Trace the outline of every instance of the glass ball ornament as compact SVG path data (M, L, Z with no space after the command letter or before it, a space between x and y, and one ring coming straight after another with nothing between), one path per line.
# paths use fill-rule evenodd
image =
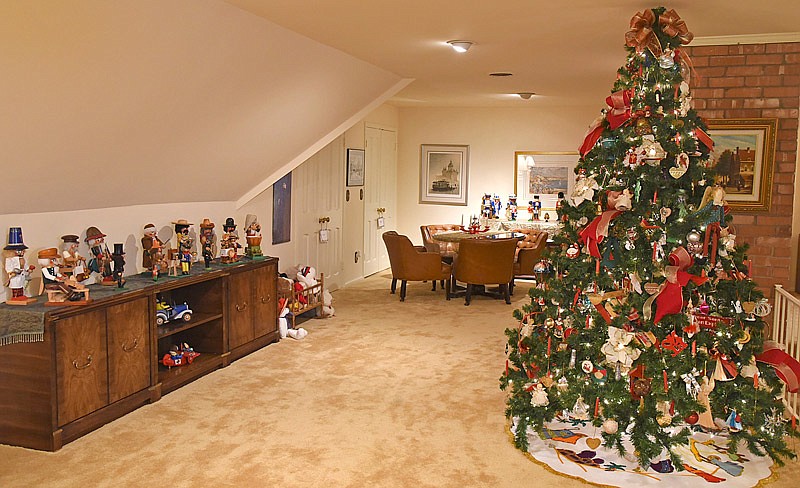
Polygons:
M637 135L645 135L653 133L652 127L649 121L645 118L639 118L636 122L635 128L634 130Z
M693 412L686 417L685 416L685 420L688 424L692 425L696 424L699 420L699 415L697 412Z
M607 434L614 435L618 430L619 426L617 421L613 419L606 419L602 425L602 430Z
M694 229L687 234L687 243L686 248L689 253L693 254L697 254L702 252L703 247L702 236L697 230Z
M662 55L658 58L658 62L659 66L663 69L669 69L674 67L675 63L674 58L674 54L672 50L665 50Z
M634 381L633 388L633 393L638 396L641 397L648 395L651 391L651 384L649 379L638 378Z

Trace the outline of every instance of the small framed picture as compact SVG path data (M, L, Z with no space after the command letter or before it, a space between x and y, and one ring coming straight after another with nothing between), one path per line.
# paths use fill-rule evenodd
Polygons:
M422 144L421 149L420 190L420 204L467 205L467 196L469 157L469 145L454 145Z
M365 151L362 149L351 149L347 148L347 161L346 186L364 186L365 162Z

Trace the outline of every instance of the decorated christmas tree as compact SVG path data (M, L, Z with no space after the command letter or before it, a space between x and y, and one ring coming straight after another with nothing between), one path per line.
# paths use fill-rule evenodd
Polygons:
M558 210L562 228L553 238L555 245L536 269L540 279L530 293L532 303L515 312L520 327L507 330L507 365L500 384L508 395L506 415L513 421L516 445L528 449L528 432L542 433L552 419L580 419L600 430L604 446L635 457L644 468L656 459L668 459L679 469L684 465L675 448L687 445L693 432L720 432L732 453L743 444L753 453L770 456L778 462L793 455L784 436L798 434L786 420L781 395L785 380L797 388L785 374L788 359L768 341L765 319L771 307L750 277L745 245L737 244L723 187L716 185L710 158L713 145L705 123L691 107L691 61L681 48L694 37L674 10L658 8L636 14L625 37L627 56L600 117L592 125L581 148L574 189Z

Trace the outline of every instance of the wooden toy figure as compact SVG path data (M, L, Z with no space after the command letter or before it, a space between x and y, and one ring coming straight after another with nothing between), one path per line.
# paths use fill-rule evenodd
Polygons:
M506 215L507 219L512 221L516 221L517 212L516 195L510 195L506 210Z
M21 227L11 227L9 230L8 243L4 248L3 254L5 270L7 277L5 284L11 290L11 297L7 297L6 303L10 305L27 305L36 301L35 298L27 297L24 292L25 287L30 279L30 272L36 268L32 265L26 267L26 262L24 257L27 246L23 243L22 231Z
M73 277L62 274L59 267L59 256L57 248L47 248L38 252L37 258L41 267L42 279L42 287L47 294L48 300L44 305L85 305L89 303L88 295L89 291L85 286L77 282Z
M500 219L500 213L502 206L502 204L499 196L498 195L494 195L492 202L492 218Z
M79 236L70 234L61 237L63 242L62 253L61 252L63 265L59 270L66 276L72 276L78 282L82 282L89 278L89 273L87 268L86 259L78 253L79 242L78 244Z
M191 264L196 253L193 249L194 245L194 238L190 237L190 226L193 224L184 219L180 219L174 222L173 221L177 242L177 247L181 264L181 275L189 275Z
M491 194L485 193L482 198L481 213L482 217L487 219L492 217L492 201Z
M261 227L257 220L257 216L249 213L246 217L245 225L245 229L247 246L245 250L246 255L251 258L256 259L262 258L263 256L260 246L262 240L261 231Z
M200 225L200 240L202 252L202 256L204 260L205 269L211 269L211 263L216 255L217 249L215 228L215 224L207 218L204 218Z
M238 242L239 237L236 229L236 225L233 218L228 217L223 227L224 233L221 240L222 255L221 256L221 262L227 264L233 263L238 261L238 249L242 247Z
M107 246L104 241L105 235L96 227L92 227L87 228L85 240L90 247L90 250L93 256L89 261L88 266L90 271L100 273L102 276L101 284L107 286L112 286L116 284L113 275L111 254Z
M153 256L154 253L153 248L162 248L164 243L158 237L156 228L154 224L150 223L145 225L143 230L144 234L141 240L143 252L142 261L142 266L152 272L154 263Z
M540 220L540 214L542 205L540 199L539 195L534 195L533 201L529 202L530 206L529 211L531 215L529 220L532 221L536 220L536 221Z
M157 281L161 273L167 266L163 247L160 241L154 241L149 251L151 262L150 272L154 281Z
M113 267L113 276L118 288L123 288L124 284L126 281L123 276L125 263L123 245L122 243L114 243L114 251L112 255Z

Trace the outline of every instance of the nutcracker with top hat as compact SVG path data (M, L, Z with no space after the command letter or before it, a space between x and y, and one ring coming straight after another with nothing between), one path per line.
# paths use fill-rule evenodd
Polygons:
M112 286L116 285L113 275L111 254L107 246L104 241L105 235L96 227L92 226L87 229L85 240L89 246L93 257L89 261L88 266L90 271L102 274L101 284L107 286Z
M256 215L250 214L246 215L245 228L247 246L245 250L245 254L252 259L262 259L263 255L260 246L262 240L261 231L261 227L257 219Z
M63 265L59 270L66 276L71 276L78 282L83 282L89 278L89 273L87 266L86 259L78 252L79 242L79 236L72 234L61 236L63 243L61 255L62 257L61 261Z
M153 268L157 261L154 258L154 254L162 254L161 248L163 248L164 242L160 240L157 234L157 230L154 224L149 223L144 226L143 231L144 235L141 239L143 252L142 259L142 266L149 271L153 272Z
M184 219L180 219L173 222L177 241L177 246L179 257L181 264L181 271L182 275L188 275L190 270L191 264L196 253L193 248L194 246L194 238L190 237L190 226L193 224Z
M114 252L112 253L113 269L113 275L119 289L123 288L126 281L124 278L125 255L122 243L114 243Z
M216 255L217 249L215 228L215 224L207 218L204 218L200 225L200 240L203 258L205 265L205 269L211 269L211 263Z
M239 237L236 228L234 218L228 217L223 227L224 233L222 236L221 245L222 250L221 255L221 262L225 264L234 263L238 261L238 249L242 247L238 242Z
M21 227L11 227L9 230L8 242L4 249L3 253L6 277L4 283L10 290L11 296L7 298L6 303L10 305L27 305L36 301L36 299L26 296L24 292L28 281L30 280L30 272L36 268L33 265L27 266L24 256L27 248L23 241L22 232Z

